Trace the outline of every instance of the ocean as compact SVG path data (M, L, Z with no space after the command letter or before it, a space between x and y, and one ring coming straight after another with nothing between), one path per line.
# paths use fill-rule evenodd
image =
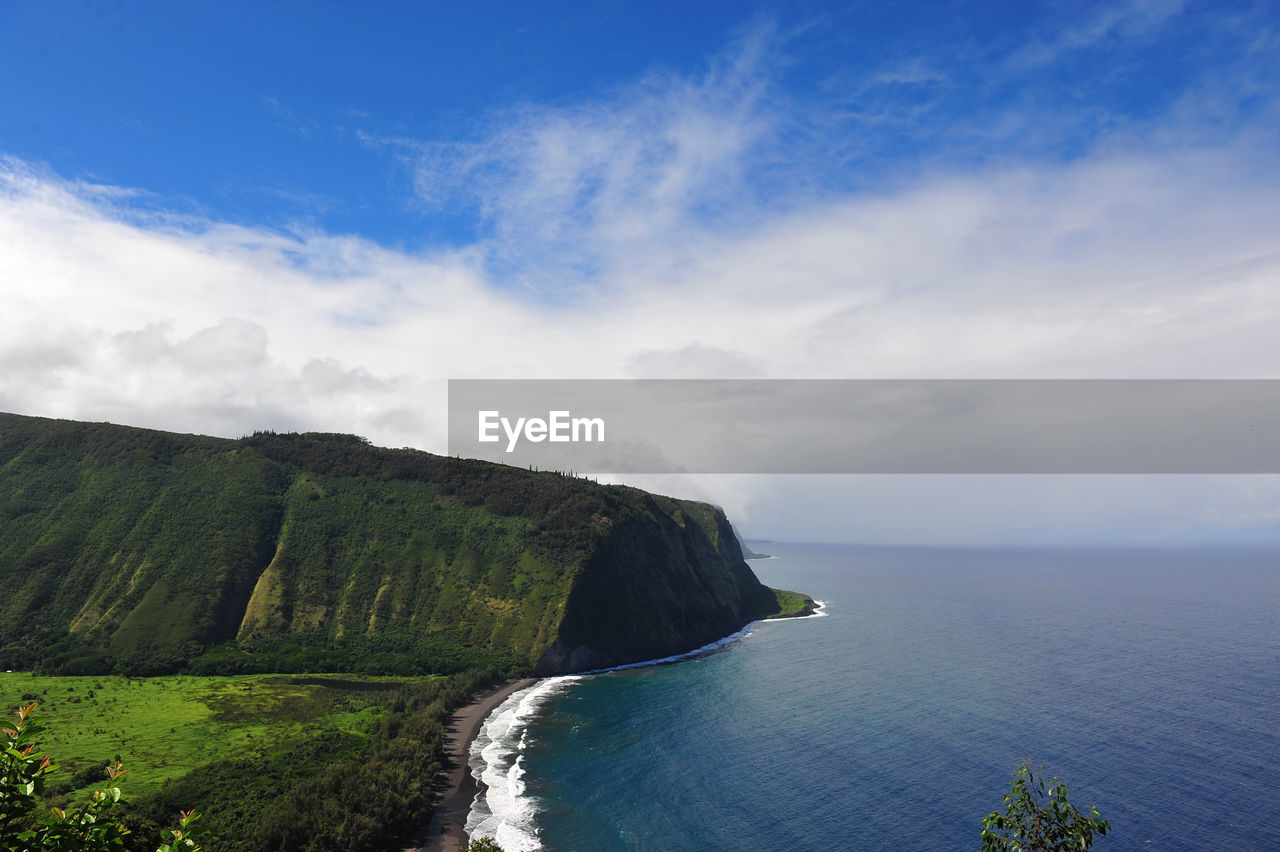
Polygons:
M1020 758L1029 757L1066 781L1071 803L1096 806L1114 830L1094 843L1097 850L1280 850L1280 549L914 548L770 544L774 558L750 563L766 584L806 592L826 603L821 617L757 624L716 651L675 663L541 681L494 711L472 748L472 769L486 783L468 821L471 833L495 835L505 849L588 850L977 850L983 816L998 807Z

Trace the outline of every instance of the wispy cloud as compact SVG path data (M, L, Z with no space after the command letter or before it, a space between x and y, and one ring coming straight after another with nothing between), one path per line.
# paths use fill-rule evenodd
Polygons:
M313 121L303 116L274 97L269 95L261 95L261 102L274 119L275 126L283 130L304 138L310 137L317 129L318 125Z
M426 205L471 205L486 224L484 247L494 271L503 278L547 293L606 280L616 273L620 254L631 260L660 248L664 256L688 241L689 230L714 230L740 223L753 205L754 180L748 172L777 129L770 65L777 44L770 26L753 26L694 78L655 73L614 93L609 99L570 105L520 104L490 116L475 140L435 142L365 137L367 142L392 146L411 163L415 190Z
M471 248L494 283L551 303L594 297L631 279L675 280L697 263L708 244L737 239L799 211L816 209L860 193L901 192L929 175L984 170L995 164L1067 164L1101 151L1201 145L1195 135L1228 109L1259 111L1258 102L1279 103L1267 51L1248 51L1231 83L1253 80L1254 91L1227 91L1204 56L1181 69L1181 87L1144 93L1144 110L1126 112L1134 95L1122 69L1158 58L1144 53L1184 11L1179 0L1137 0L1040 18L1025 40L976 44L965 38L913 52L910 45L895 46L884 62L864 70L848 64L804 97L783 82L814 28L783 33L767 21L755 21L694 74L654 73L599 98L567 104L521 104L486 113L451 139L361 136L367 144L396 152L406 166L418 202L427 212L468 210L479 224ZM1215 18L1208 27L1218 57L1260 37L1255 15ZM1107 51L1106 61L1080 63L1081 53ZM1027 81L1029 69L1063 79Z
M1071 52L1104 46L1111 39L1139 39L1151 36L1170 20L1182 12L1186 5L1185 0L1128 0L1086 9L1083 19L1064 16L1063 23L1038 36L1013 53L1006 62L1010 68L1021 70L1049 65Z
M1250 124L1255 132L1269 125L1262 115L1280 115L1280 66L1273 17L1265 8L1245 3L1211 7L1174 0L1135 0L1123 3L1028 8L1029 24L983 38L965 27L966 15L958 15L949 37L898 41L876 56L870 70L849 64L827 77L816 112L821 129L813 147L828 139L827 156L843 151L845 172L914 174L923 168L976 168L993 162L1070 160L1090 155L1115 143L1130 150L1144 144L1219 142Z

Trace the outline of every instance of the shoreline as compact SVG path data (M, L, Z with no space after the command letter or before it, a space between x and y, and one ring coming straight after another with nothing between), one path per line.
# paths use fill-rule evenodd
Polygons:
M810 618L825 617L828 615L825 611L828 602L814 599L812 608L807 606L804 610L794 614L773 616L760 620L761 623L776 622L788 620L797 620Z
M468 769L469 749L482 723L494 709L513 693L536 683L538 678L525 678L506 682L500 686L482 693L455 713L448 726L445 741L446 762L427 830L406 852L459 852L467 842L464 830L471 806L480 788Z
M435 802L428 827L405 852L460 852L468 841L464 830L473 803L481 788L470 772L469 761L470 747L485 719L513 693L538 683L541 678L524 678L510 681L480 694L455 712L446 730L445 745L446 764L438 781ZM718 651L744 638L758 625L764 623L825 616L826 601L814 601L815 607L788 615L752 621L735 633L683 654L577 673L577 677L678 662Z

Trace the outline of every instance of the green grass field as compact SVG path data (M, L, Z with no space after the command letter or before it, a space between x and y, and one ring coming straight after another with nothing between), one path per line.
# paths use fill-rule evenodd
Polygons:
M47 728L38 741L39 750L51 756L59 769L49 777L52 789L68 792L102 786L91 778L92 772L118 757L131 772L122 785L129 799L156 791L168 779L179 777L196 768L233 757L256 758L276 752L327 731L338 731L366 738L374 734L382 716L407 680L421 681L425 679L259 675L224 677L173 676L138 679L110 676L37 676L26 673L0 673L0 706L6 725L14 722L17 706L39 701L35 720Z

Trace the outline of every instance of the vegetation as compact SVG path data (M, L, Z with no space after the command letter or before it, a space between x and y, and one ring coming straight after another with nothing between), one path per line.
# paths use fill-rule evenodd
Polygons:
M116 825L153 838L169 815L199 802L209 836L202 842L206 850L334 850L388 848L407 839L428 817L432 785L444 759L445 729L454 710L499 676L491 670L428 680L358 680L314 677L105 679L100 693L107 701L92 708L105 714L97 724L118 726L103 733L109 745L113 736L118 744L106 754L121 753L144 775L126 806L110 793L88 813L100 822L103 808L114 808ZM70 803L92 796L101 783L110 782L122 758L92 759L102 752L94 737L82 738L78 723L87 718L85 704L67 704L65 691L50 703L54 729L41 737L40 746L67 753L70 779L32 789L31 799L82 816ZM187 720L164 731L154 722L168 713ZM74 682L77 678L39 678L41 684ZM128 706L118 706L113 696L130 694ZM30 675L3 675L6 685ZM40 731L27 729L26 743Z
M783 618L794 617L811 614L817 610L817 604L811 597L796 592L777 589L771 589L777 604L777 612L767 617L772 618Z
M386 710L399 704L414 684L403 678L375 678L261 676L128 678L116 676L37 676L26 673L0 673L0 706L10 707L20 702L41 701L41 717L48 726L41 745L57 754L66 775L48 788L54 796L76 796L86 793L102 780L102 767L118 758L137 771L130 784L132 799L157 793L163 785L207 764L239 758L264 758L300 747L321 738L346 745L344 757L361 751L376 732Z
M120 811L122 792L117 784L128 772L118 760L105 768L105 780L110 786L95 790L85 802L68 808L50 807L48 816L41 818L39 813L47 776L56 768L49 756L38 750L35 738L45 729L30 719L38 705L33 703L18 709L15 727L0 729L0 845L6 852L70 852L78 850L136 849L145 847L126 825ZM161 841L155 852L201 851L194 838L204 831L192 827L199 816L195 811L180 812L178 828L159 833Z
M310 671L399 665L404 674L530 662L554 630L554 614L591 544L588 512L605 504L598 486L549 474L540 476L410 451L379 450L352 438L268 436L232 441L105 426L2 416L0 431L0 574L14 593L0 601L0 662L7 668L38 668L49 673L173 674L208 653L196 671ZM524 513L512 515L513 500L523 501Z
M243 850L304 850L308 852L344 852L348 850L387 848L407 840L429 815L434 780L444 761L445 729L455 709L494 681L494 672L476 672L433 681L407 691L404 702L384 716L376 736L361 756L340 762L328 761L323 768L299 774L284 786L287 792L268 806L246 838L219 848ZM180 797L160 801L160 809ZM205 805L212 814L216 805L211 801Z
M647 560L695 560L694 568L708 572L707 558L743 565L722 514L709 506L551 473L374 446L352 435L263 433L235 440L0 414L0 584L0 668L54 674L135 675L344 671L416 675L486 668L530 671L555 642L579 581L621 537L642 538ZM676 594L699 594L705 583L687 582ZM751 603L751 617L763 616L766 603ZM682 605L733 604L717 598Z
M0 414L0 667L26 673L0 675L0 697L7 703L41 700L59 729L47 740L65 753L67 775L39 790L48 804L84 824L131 830L103 841L155 836L170 814L199 802L210 851L381 849L402 843L427 815L449 717L480 688L514 674L580 670L661 657L706 644L772 612L797 613L813 603L797 593L769 591L746 567L731 527L718 508L562 475L373 446L351 435L261 433L238 441ZM127 806L114 791L122 760L145 770ZM89 796L88 810L70 805Z
M1010 791L1004 798L1004 812L994 811L983 819L982 852L1066 852L1092 849L1094 833L1105 836L1111 827L1093 806L1087 816L1069 802L1066 784L1056 776L1046 782L1042 774L1037 778L1029 760L1024 760L1013 774Z
M503 852L502 847L499 846L493 838L487 837L484 837L471 840L465 848L463 852Z

